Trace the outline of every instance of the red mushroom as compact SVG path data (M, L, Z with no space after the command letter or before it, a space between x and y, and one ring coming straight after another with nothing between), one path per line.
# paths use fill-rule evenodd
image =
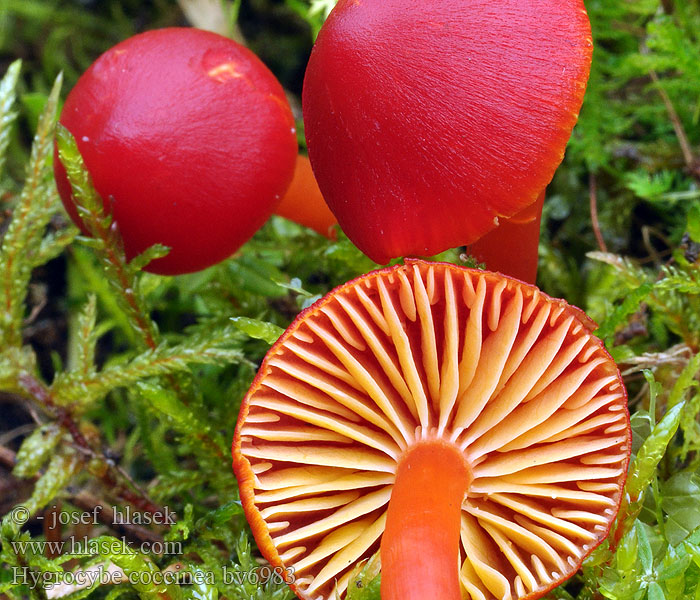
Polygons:
M448 248L472 243L495 227L501 217L512 217L537 200L560 163L584 96L592 54L590 26L582 0L440 0L422 3L411 0L340 0L321 30L308 65L303 89L303 111L309 154L322 194L348 237L375 262L384 263L397 256L431 256Z
M147 270L166 275L200 270L229 256L267 220L292 179L297 150L293 116L280 83L251 51L231 40L210 32L181 27L151 31L129 38L106 52L85 72L67 98L60 121L74 136L97 191L119 226L128 259L156 243L171 247L170 254L151 263ZM81 224L71 197L71 188L59 159L55 161L56 182L66 209L77 224Z
M403 265L372 272L338 288L302 313L269 351L243 404L233 443L233 466L239 482L242 503L261 552L273 565L295 576L289 581L299 598L310 600L344 598L354 565L381 550L383 600L439 600L537 598L573 574L587 555L605 538L619 506L631 447L626 395L619 372L599 339L592 335L593 324L581 311L541 293L537 288L496 274L437 263L410 261Z

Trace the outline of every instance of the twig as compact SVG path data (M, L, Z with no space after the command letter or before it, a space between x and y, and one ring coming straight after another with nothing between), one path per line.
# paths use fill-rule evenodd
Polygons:
M600 229L597 207L597 181L594 173L590 173L589 178L589 190L590 208L592 224L593 229L600 251L607 253L608 250Z
M45 556L50 559L56 558L60 553L60 549L62 538L62 527L60 523L59 516L62 512L63 508L62 501L59 500L51 506L44 509L43 522L43 530L46 543L44 549Z
M13 469L16 461L16 454L10 449L0 445L0 461L5 467L9 469Z
M684 344L678 344L662 352L648 353L626 359L623 364L630 366L621 373L625 376L648 369L654 370L664 366L668 366L678 369L684 367L692 357L694 353L690 347Z
M33 323L41 312L46 306L48 302L48 298L45 294L44 296L42 296L37 304L33 306L29 315L24 319L23 324L25 326Z
M157 346L156 335L154 326L148 317L143 314L138 304L133 288L133 284L126 270L126 265L110 243L110 239L108 234L103 228L99 228L98 232L104 243L104 251L107 259L113 268L119 284L118 289L122 294L131 314L134 323L143 336L143 341L148 349L155 350ZM116 222L109 229L116 229Z
M652 229L648 226L642 226L642 237L645 248L651 258L653 263L657 266L661 266L663 262L661 258L651 242L651 237Z
M687 168L694 177L700 179L700 169L696 160L693 154L691 145L679 116L669 96L660 84L660 80L655 70L650 70L650 76L655 85L657 90L663 101L672 123Z
M27 373L22 373L18 378L19 385L31 398L37 401L40 405L54 414L60 425L67 429L71 436L79 447L86 448L90 448L89 444L81 432L67 409L56 405L49 391L39 380Z
M17 437L24 435L33 431L36 427L36 423L28 423L23 425L22 425L0 435L0 446L1 446L11 441Z
M655 252L656 257L649 256L642 258L637 258L637 264L641 265L645 265L656 262L657 260L667 258L672 256L673 250L671 249L667 249L660 252ZM688 262L694 262L693 260ZM665 263L666 261L661 260Z
M100 462L98 476L107 488L113 490L114 494L140 510L151 513L164 512L164 508L160 507L147 497L143 491L135 492L119 482L120 477L124 476L114 463L92 448L68 410L56 404L49 390L38 380L27 372L19 376L19 383L22 389L34 400L54 416L58 423L66 429L72 437L78 451ZM127 479L131 484L131 479Z

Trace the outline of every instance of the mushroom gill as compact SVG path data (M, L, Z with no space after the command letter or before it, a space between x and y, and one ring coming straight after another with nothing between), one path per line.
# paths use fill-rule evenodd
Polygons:
M600 341L591 334L593 323L579 310L540 292L537 288L500 275L438 263L408 261L403 265L372 272L340 287L303 312L270 350L241 408L233 446L234 467L244 508L262 553L273 564L295 574L289 582L300 599L344 598L353 566L381 549L383 600L432 597L511 600L538 597L575 573L584 558L605 538L618 509L630 451L630 433L625 391L619 372Z

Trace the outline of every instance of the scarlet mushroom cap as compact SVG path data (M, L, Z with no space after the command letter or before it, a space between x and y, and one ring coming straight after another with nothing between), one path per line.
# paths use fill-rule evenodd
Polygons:
M537 598L572 575L607 534L618 510L632 444L625 392L620 373L593 330L595 325L579 310L515 279L447 264L408 260L405 264L372 272L336 289L301 314L269 351L242 405L231 452L243 506L261 552L273 565L296 575L290 583L298 596L306 600L344 598L353 566L382 549L382 599L495 599Z
M336 239L334 227L338 222L328 207L316 182L309 159L304 154L299 154L297 158L293 180L275 211L278 215L310 228L329 239Z
M428 2L409 0L340 0L320 31L307 68L303 92L303 110L308 152L322 193L347 236L374 261L383 264L396 256L430 256L452 247L472 243L495 226L499 217L511 217L535 201L550 181L561 160L583 100L592 54L590 26L582 0L439 0Z
M280 83L250 50L218 34L190 28L169 28L139 34L114 46L97 59L83 75L68 96L59 121L74 135L95 187L119 226L129 260L157 242L172 248L167 256L152 262L146 269L160 274L176 274L199 270L227 258L267 220L292 179L297 150L294 119ZM55 165L56 182L65 207L76 224L81 225L64 168L56 156Z

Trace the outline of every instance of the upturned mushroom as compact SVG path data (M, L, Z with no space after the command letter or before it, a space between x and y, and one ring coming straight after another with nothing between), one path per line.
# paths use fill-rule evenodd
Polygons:
M625 389L619 372L600 340L591 333L594 325L583 312L512 278L447 264L413 261L370 273L336 289L301 314L269 351L242 405L233 443L233 466L239 482L241 500L259 548L271 564L295 576L288 581L300 599L312 600L344 598L353 566L380 551L382 567L381 597L385 600L535 599L571 576L607 534L618 509L630 453L630 431Z
M322 193L348 237L374 261L383 264L398 256L431 256L446 249L471 244L498 225L500 219L512 217L536 201L560 163L583 100L592 56L591 28L582 0L506 0L492 3L479 0L440 0L422 3L412 0L340 0L321 30L307 66L303 92L304 123L310 159Z

